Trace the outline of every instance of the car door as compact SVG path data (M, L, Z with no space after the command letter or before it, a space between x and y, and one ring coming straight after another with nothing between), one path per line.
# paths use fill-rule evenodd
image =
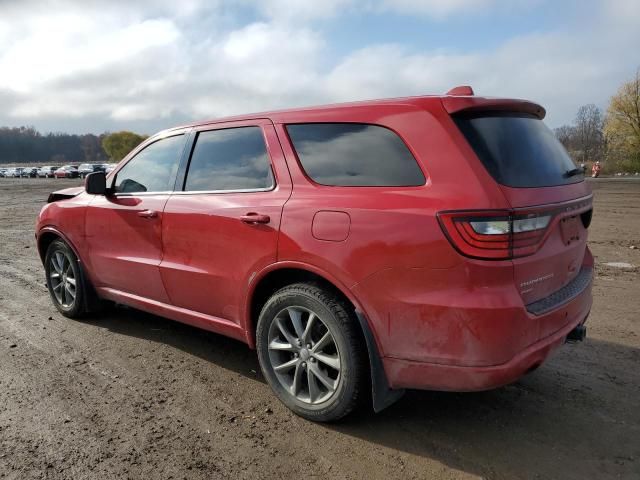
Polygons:
M86 217L86 233L89 250L88 259L97 289L106 288L161 302L168 303L168 298L161 279L158 267L162 258L161 233L164 207L175 185L177 173L187 136L185 131L155 140L138 151L110 178L111 182L108 194L95 197L88 206Z
M291 182L282 151L270 120L254 120L250 122L232 122L199 128L193 135L193 144L182 190L173 194L168 201L164 213L162 231L164 257L160 267L163 281L173 305L240 324L242 306L249 279L266 266L276 261L278 235L282 209L291 192Z

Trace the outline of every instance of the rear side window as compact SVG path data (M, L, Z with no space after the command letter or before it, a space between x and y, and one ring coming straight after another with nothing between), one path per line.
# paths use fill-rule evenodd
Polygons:
M274 183L268 155L261 127L242 127L236 128L199 132L190 162L184 190L191 191L255 190L272 188Z
M393 131L376 125L348 123L319 123L315 124L291 124L286 127L302 166L308 176L316 183L333 186L415 186L424 185L425 178L415 159L404 143Z
M535 117L526 115L492 114L494 115L464 115L455 117L454 120L485 167L498 183L511 187L532 187L555 186L583 181L583 174L577 174L575 165L561 144L550 129L546 127L542 121Z

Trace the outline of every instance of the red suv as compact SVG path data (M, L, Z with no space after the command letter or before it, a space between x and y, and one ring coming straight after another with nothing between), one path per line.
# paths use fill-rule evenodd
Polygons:
M84 186L53 193L39 215L36 236L52 301L63 314L75 318L94 310L104 300L120 303L238 339L256 349L264 376L278 398L299 415L318 421L336 420L351 411L359 401L369 397L376 412L397 399L405 388L463 391L490 389L510 383L539 366L553 350L568 340L583 340L591 302L593 260L586 243L593 198L582 174L542 120L546 110L530 101L475 97L470 87L459 87L443 95L372 101L240 116L174 128L155 135L136 148L108 176L101 172L88 175Z

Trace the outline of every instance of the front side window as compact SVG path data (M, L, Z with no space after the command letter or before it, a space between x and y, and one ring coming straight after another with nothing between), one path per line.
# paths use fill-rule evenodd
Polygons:
M425 184L425 177L413 156L399 136L389 129L377 125L349 123L318 123L316 124L289 124L287 129L302 166L308 176L316 183L333 186L419 186Z
M198 134L189 167L185 185L185 191L212 191L270 189L273 185L273 178L269 159L261 127L240 127L227 129L204 131Z
M159 140L147 146L128 162L117 174L114 185L114 189L116 193L162 192L173 190L185 139L183 134Z

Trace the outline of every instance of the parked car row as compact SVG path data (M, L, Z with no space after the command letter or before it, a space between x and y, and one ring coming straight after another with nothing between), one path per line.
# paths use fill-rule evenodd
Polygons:
M0 169L0 177L10 177L21 178L19 177L27 178L32 177L32 178L37 176L37 168L27 167L21 167L17 168Z
M83 178L90 173L102 171L109 173L115 168L116 164L92 164L86 163L78 166L72 165L66 165L59 167L55 166L27 167L0 168L0 178Z

